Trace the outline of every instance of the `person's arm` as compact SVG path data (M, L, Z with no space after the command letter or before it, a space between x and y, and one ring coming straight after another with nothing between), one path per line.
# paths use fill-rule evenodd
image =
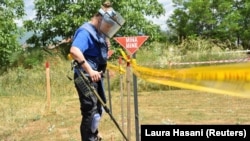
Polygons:
M93 70L86 60L84 56L80 50L79 48L72 46L70 49L70 53L73 59L77 61L79 63L81 63L81 65L83 68L89 75L93 82L96 82L100 80L101 78L101 72L100 72Z

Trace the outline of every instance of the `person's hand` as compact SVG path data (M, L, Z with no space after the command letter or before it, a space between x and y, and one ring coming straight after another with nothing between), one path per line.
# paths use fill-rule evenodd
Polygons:
M93 83L94 82L98 82L101 78L101 76L102 72L98 72L98 71L93 70L89 72L89 75Z

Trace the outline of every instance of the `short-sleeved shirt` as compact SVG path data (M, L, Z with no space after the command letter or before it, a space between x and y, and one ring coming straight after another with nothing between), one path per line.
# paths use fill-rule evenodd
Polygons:
M104 66L105 66L107 59L107 53L108 49L107 45L105 41L105 36L99 33L93 25L89 23L84 23L75 33L73 41L72 46L79 48L88 62L94 70L100 70L104 64Z
M91 37L90 33L87 30L83 29L81 30L79 30L76 34L73 41L72 46L79 48L82 53L87 56L90 56L97 57L99 54L98 46L97 48L96 45L94 41Z

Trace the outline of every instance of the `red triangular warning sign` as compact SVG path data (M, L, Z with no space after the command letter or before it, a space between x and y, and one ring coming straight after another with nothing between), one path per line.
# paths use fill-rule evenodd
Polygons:
M148 36L134 36L130 37L115 37L114 39L123 47L132 55L133 54L137 51L139 47L141 47L144 42L148 39Z

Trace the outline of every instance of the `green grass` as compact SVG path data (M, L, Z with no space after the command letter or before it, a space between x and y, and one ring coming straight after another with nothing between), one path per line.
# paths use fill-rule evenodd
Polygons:
M73 76L70 66L70 61L55 56L46 58L43 63L30 69L25 69L21 67L9 71L0 76L0 141L42 141L47 140L56 141L80 141L79 127L81 118L78 97L73 82L68 79L66 75ZM197 91L188 90L150 83L138 78L138 94L139 118L140 124L250 124L250 99L246 99ZM167 61L171 60L179 62L201 60L201 56L205 60L210 60L211 55L209 51L200 51L202 50L186 52L186 54L182 51L185 46L176 46L168 44L156 44L152 47L146 47L138 51L136 55L137 63L143 66L168 69ZM123 100L124 129L125 135L127 132L126 126L129 121L126 119L131 118L131 139L135 140L134 113L134 104L132 88L133 87L131 83L131 92L127 92L126 87L120 92L120 80L125 84L126 78L123 74L122 81L119 74L120 73L110 70L112 108L113 114L118 123L122 126L121 100ZM108 114L104 114L100 127L100 131L106 141L110 140L122 141L122 136L111 120ZM46 60L50 63L51 105L48 105L46 89L46 71L45 64ZM213 56L212 59L217 59L240 58L245 57L245 54L239 53L232 56L225 55ZM131 94L130 97L131 117L127 117L127 94ZM174 48L173 52L169 52L170 48ZM190 55L196 53L200 55ZM183 67L192 67L190 66L180 66ZM192 46L196 45L192 42Z

